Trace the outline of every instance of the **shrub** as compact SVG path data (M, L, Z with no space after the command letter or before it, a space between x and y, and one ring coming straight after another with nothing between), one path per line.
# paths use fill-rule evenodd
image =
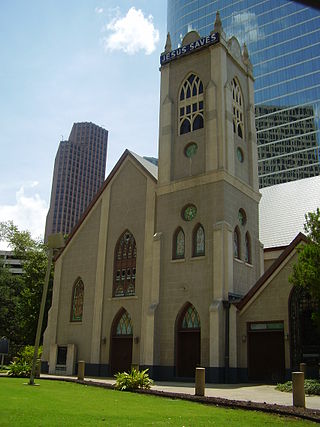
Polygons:
M121 373L117 373L115 376L116 380L115 389L120 390L127 390L146 389L150 389L153 382L149 377L148 373L148 369L142 370L144 371L139 371L135 369L131 369L130 373L125 372Z
M320 381L315 379L306 379L304 383L304 387L306 395L320 395ZM280 391L287 392L292 392L292 381L288 381L282 384L281 383L277 384L276 389Z
M31 365L28 364L28 363L20 361L14 361L16 362L11 362L10 366L9 364L8 376L17 377L29 377L31 373Z
M17 357L15 357L15 361L10 363L8 371L8 376L17 377L30 377L31 373L33 359L34 347L29 345L26 346L19 352ZM39 347L38 352L38 358L40 358L42 353L42 347Z

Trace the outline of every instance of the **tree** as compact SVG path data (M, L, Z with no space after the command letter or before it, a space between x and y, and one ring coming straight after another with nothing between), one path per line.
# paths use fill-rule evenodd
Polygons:
M0 337L4 336L10 340L10 342L17 343L21 340L21 336L20 325L16 315L19 304L19 299L22 289L22 281L19 276L11 274L8 268L0 264Z
M20 276L21 284L17 298L14 303L15 309L14 320L15 324L18 324L20 344L34 344L44 281L47 265L47 256L46 247L42 241L33 239L29 231L19 231L18 227L13 224L13 222L0 222L0 240L8 241L16 257L20 259L23 263L23 274ZM43 330L45 329L47 321L47 314L51 301L53 272L51 272L51 276L45 312L46 314L43 324ZM13 292L10 285L6 292ZM13 320L8 318L7 324Z
M319 208L314 212L310 212L305 216L306 222L304 228L309 241L298 249L298 262L294 265L293 274L290 278L291 283L296 286L301 286L308 292L314 301L317 308L312 316L318 327L320 330L320 210Z

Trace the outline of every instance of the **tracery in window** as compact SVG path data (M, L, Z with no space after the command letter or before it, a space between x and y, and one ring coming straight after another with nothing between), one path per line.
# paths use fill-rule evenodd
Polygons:
M201 224L199 224L194 228L193 235L193 255L194 257L201 256L205 255L205 235L204 230Z
M200 320L199 315L195 308L191 303L187 308L181 323L181 329L199 329L200 327Z
M113 296L116 297L130 296L135 295L136 266L136 242L131 232L126 230L121 236L118 241L115 250L114 270L113 291Z
M249 233L247 232L245 236L245 262L251 264L251 241Z
M233 109L233 129L234 133L238 135L241 138L243 138L244 121L243 118L243 99L240 86L236 78L235 77L232 81L231 85L232 89Z
M234 256L235 258L240 259L240 232L238 227L236 227L234 231Z
M172 252L173 259L183 259L185 256L185 236L182 228L178 227L174 234L173 239L173 254Z
M203 84L199 77L194 74L190 74L183 84L180 91L179 100L179 133L180 135L203 128L204 126L203 107L204 107Z
M81 322L82 320L83 314L84 292L84 285L81 279L78 279L74 285L73 287L72 298L71 317L71 321L74 322Z
M116 329L116 335L132 335L133 331L132 323L131 318L129 314L125 309L118 322Z

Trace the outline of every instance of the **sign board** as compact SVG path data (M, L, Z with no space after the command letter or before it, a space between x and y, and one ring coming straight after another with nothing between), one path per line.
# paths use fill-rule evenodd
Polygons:
M201 49L210 45L215 44L219 42L219 33L214 33L210 35L201 38L196 41L189 44L185 46L180 47L167 53L163 53L160 57L160 64L163 65L173 60L185 55L190 54Z
M1 338L0 339L0 354L4 354L7 355L9 352L9 340L7 338L3 337Z

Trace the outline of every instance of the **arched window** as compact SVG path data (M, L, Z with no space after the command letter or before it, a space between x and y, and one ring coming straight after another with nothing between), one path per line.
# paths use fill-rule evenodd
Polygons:
M182 319L181 324L181 329L200 329L200 320L199 315L195 308L191 303L187 308Z
M233 107L233 127L234 133L235 133L241 138L243 138L244 121L243 118L243 99L241 89L239 83L235 77L232 81L231 85L232 89Z
M133 330L131 318L129 314L126 310L124 310L122 315L119 320L116 327L115 335L119 336L120 335L131 335L133 334Z
M126 230L121 236L118 241L115 250L114 270L113 291L113 296L116 297L130 296L135 295L136 266L136 242L131 232Z
M250 236L248 232L246 232L245 237L245 262L250 264L252 263L251 258L251 240Z
M234 231L234 256L235 258L240 259L240 232L238 227L236 227Z
M174 234L173 241L173 251L172 255L173 259L183 259L185 256L185 236L182 228L178 227Z
M205 236L204 229L201 224L197 224L193 231L193 255L194 257L201 256L205 255Z
M179 134L182 135L186 133L200 129L204 127L204 122L203 111L204 107L203 84L199 77L194 74L190 74L183 84L180 91L179 100Z
M81 322L82 320L83 314L84 292L84 285L81 279L79 277L75 283L73 287L72 298L71 317L71 321L74 322Z

